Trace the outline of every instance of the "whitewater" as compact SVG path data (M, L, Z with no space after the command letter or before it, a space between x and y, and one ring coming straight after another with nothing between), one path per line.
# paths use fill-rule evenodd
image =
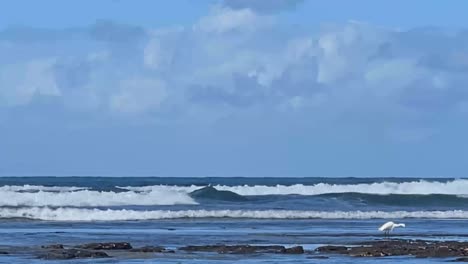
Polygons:
M82 207L105 206L143 205L166 205L189 204L198 204L188 194L163 188L156 191L144 192L145 193L131 191L121 192L81 190L78 188L61 188L57 187L53 188L40 186L26 188L29 192L19 191L20 187L11 187L0 189L0 206L69 206Z
M406 228L396 230L391 235L403 239L433 239L468 240L468 179L388 178L200 178L118 177L0 177L0 232L8 250L2 245L0 253L5 249L13 254L0 256L5 263L35 263L31 256L16 254L12 248L29 248L36 252L42 245L57 244L76 245L94 242L129 241L135 248L151 245L165 246L170 249L191 245L239 244L298 245L311 249L318 245L332 245L382 239L382 233L377 230L384 222L391 221L406 224ZM147 262L150 255L165 263L184 262L194 257L192 253L179 254L146 253L140 262ZM284 263L309 263L311 254L303 254L303 262L296 258L283 259L284 255L279 256ZM253 259L269 262L258 255L240 257L236 254L236 261L248 263ZM330 257L336 263L346 263L345 259Z
M45 221L140 221L172 219L336 219L400 219L404 218L425 219L468 219L468 179L448 179L444 180L422 179L313 179L267 178L250 179L245 178L78 178L34 178L28 179L14 178L0 179L0 219L29 219Z
M147 220L176 219L185 218L223 218L246 219L358 219L374 219L417 218L442 219L468 219L468 211L457 210L449 211L396 211L392 212L378 211L307 211L285 210L182 210L178 211L164 210L142 211L124 209L120 210L106 209L108 210L92 209L70 208L58 208L54 209L50 208L32 207L34 208L4 208L0 209L0 218L23 218L35 220L58 221L114 221Z
M0 186L0 206L46 206L59 207L63 206L78 207L142 205L140 206L163 205L194 205L199 203L189 195L190 193L207 185L200 185L181 186L171 185L129 186L114 186L120 191L112 191L94 190L90 187L65 186L17 185ZM312 185L297 184L291 185L275 185L271 186L263 185L211 185L219 191L227 191L244 196L298 195L309 196L328 194L353 193L384 195L396 194L401 195L431 195L436 194L453 195L464 198L468 198L468 180L461 179L445 182L432 182L424 180L405 182L386 182L363 184L338 184L320 183Z
M219 185L213 185L213 187L219 190L231 191L240 195L249 196L272 195L317 195L333 193L355 193L378 194L384 195L393 194L418 194L422 195L433 194L464 195L468 195L468 180L463 179L446 182L432 182L424 180L398 183L394 182L386 182L366 184L335 184L321 183L313 185L296 184L292 185L282 185L278 184L273 186L261 185L256 185L252 186L246 185L233 186ZM187 192L191 192L200 188L205 187L195 185L185 186L154 185L156 186L131 187L133 186L119 187L123 189L140 192L151 192L165 190L169 190Z

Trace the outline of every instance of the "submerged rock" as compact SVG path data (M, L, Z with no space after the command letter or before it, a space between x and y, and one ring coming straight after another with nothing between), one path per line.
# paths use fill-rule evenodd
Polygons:
M266 246L239 245L205 245L203 246L188 246L179 248L179 250L186 251L209 252L216 252L222 254L244 254L263 253L286 254L300 254L304 253L302 246L287 248L283 246L276 245Z
M329 257L327 256L320 255L318 256L314 256L306 257L309 259L329 259Z
M62 249L65 247L61 244L51 244L49 245L42 245L41 248L46 249Z
M419 258L448 258L455 262L468 262L468 242L448 241L399 240L381 240L360 243L351 246L335 245L331 245L318 247L315 251L321 254L314 256L308 256L308 258L328 258L327 254L340 254L355 257L375 257L398 256L413 256ZM137 253L174 253L174 250L168 250L164 247L158 246L146 246L138 248L132 248L131 244L127 242L113 242L109 243L90 243L77 246L69 249L60 244L45 245L39 250L35 247L33 252L43 259L54 259L58 260L63 259L88 258L104 258L132 252L138 255ZM246 244L236 245L191 245L178 248L179 251L194 252L210 252L222 254L304 254L306 250L301 246L289 247L278 245L250 245ZM6 252L0 252L0 254L9 254Z
M468 256L468 242L446 241L433 241L411 240L391 240L387 241L377 241L367 242L360 245L350 247L340 246L326 246L317 248L316 251L323 253L330 253L345 254L357 257L374 257L397 256L414 256L420 258L438 258L457 257Z
M289 254L303 254L304 252L304 250L302 246L294 246L296 247L286 248L280 253Z
M320 252L321 253L341 254L343 254L347 253L348 249L347 247L343 246L334 246L330 245L328 246L322 246L317 248L316 251Z
M129 251L134 252L151 253L176 253L172 250L168 250L163 247L155 246L143 246L145 247L138 248L134 248Z
M76 247L78 248L96 250L127 250L132 249L132 247L130 243L126 242L110 242L106 243L94 243L84 244Z
M71 259L92 258L107 258L110 256L104 252L100 251L95 251L76 249L55 249L47 252L40 256L40 258L50 260L58 260Z

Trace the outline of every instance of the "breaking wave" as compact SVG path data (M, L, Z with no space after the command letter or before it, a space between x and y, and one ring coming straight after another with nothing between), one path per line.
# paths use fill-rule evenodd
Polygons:
M0 206L9 206L13 207L26 206L43 206L62 207L64 206L79 207L114 206L137 205L166 205L189 204L197 204L187 193L161 189L157 191L141 192L128 191L124 192L100 191L85 190L63 191L58 192L41 190L34 192L23 192L0 189Z
M305 211L283 210L182 210L178 211L164 210L139 211L135 210L115 210L109 209L105 210L97 209L71 208L58 208L54 209L46 207L33 207L31 208L0 208L0 218L24 218L36 220L53 221L119 221L152 220L168 219L191 218L236 218L240 219L244 218L249 219L391 219L414 218L441 219L468 219L468 211L459 210L445 211L394 211L390 212L382 211Z
M3 191L27 192L36 192L40 191L53 192L73 191L86 190L91 188L85 187L78 187L70 186L72 187L64 186L53 186L31 185L3 185L5 186L0 186L0 192Z
M0 206L19 207L25 206L30 207L97 207L130 206L177 205L192 205L205 200L238 201L260 202L254 196L271 196L294 195L313 196L326 199L335 199L372 205L421 206L428 205L451 206L464 206L468 197L468 179L459 179L445 182L423 180L403 182L385 182L350 184L342 184L320 183L312 185L297 184L293 185L240 185L234 186L224 185L204 186L194 185L188 186L162 185L118 187L106 190L101 187L75 187L71 186L7 185L0 187Z
M440 194L466 196L468 195L468 179L460 179L446 182L429 181L423 180L407 182L385 182L373 183L351 184L338 184L320 183L313 185L305 185L301 184L289 185L277 185L273 186L261 185L241 185L237 186L213 185L217 190L234 192L240 195L247 196L278 195L318 195L334 193L359 193L385 195L392 194L417 194L421 195ZM118 187L125 189L140 192L150 192L162 190L170 190L189 193L204 187L194 185L186 186L153 185L155 186L129 187Z

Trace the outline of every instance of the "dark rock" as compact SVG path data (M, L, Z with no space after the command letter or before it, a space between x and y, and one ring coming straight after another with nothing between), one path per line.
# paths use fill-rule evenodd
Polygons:
M4 251L0 251L0 255L8 255L9 253Z
M316 249L316 251L323 253L331 253L340 254L344 254L348 252L348 248L344 246L321 246Z
M46 249L62 249L65 247L61 244L53 244L49 245L45 245L41 246L41 248Z
M440 257L457 256L458 254L458 252L447 246L441 246L439 247L435 247L433 251L428 254L427 253L428 257Z
M327 256L311 256L306 258L310 259L329 259L329 257Z
M54 260L73 259L90 258L106 258L110 257L105 252L99 251L94 251L75 249L55 249L47 252L43 255L39 257L43 259Z
M453 261L455 262L468 262L468 257L460 257L462 258L458 258Z
M152 246L146 246L144 247L131 249L130 251L133 252L138 252L149 253L147 252L160 253L167 252L165 248L164 247Z
M289 254L304 254L304 250L302 246L294 246L296 247L286 248L280 253Z
M264 253L272 253L272 252L276 253L280 251L285 249L285 247L279 246L280 247L272 246L261 246L239 245L230 245L232 246L224 245L207 245L205 246L189 246L180 248L180 250L187 251L210 252L215 252L223 254L249 254L261 252Z
M389 254L385 251L381 249L378 249L370 247L353 247L352 249L351 247L347 253L351 256L362 257L379 257L388 256L392 254Z
M317 251L324 253L332 253L345 254L358 257L374 257L397 256L414 256L418 258L426 258L430 257L435 258L442 258L462 256L468 256L468 242L446 241L433 241L411 240L389 240L387 241L374 241L363 243L359 245L351 247L337 246L326 246L317 248Z
M179 250L187 251L208 252L216 252L222 254L246 254L263 253L286 254L301 254L305 252L302 247L285 248L284 246L273 245L269 246L263 246L241 245L205 245L203 246L188 246L179 248Z
M79 248L95 250L127 250L132 249L132 247L130 243L126 242L111 242L107 243L91 243L78 246L76 247Z

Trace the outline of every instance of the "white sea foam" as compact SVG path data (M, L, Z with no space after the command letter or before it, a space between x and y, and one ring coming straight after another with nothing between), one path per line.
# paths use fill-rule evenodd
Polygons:
M239 218L262 219L390 219L413 218L444 219L468 219L468 211L457 210L449 211L395 211L391 212L377 211L305 211L283 210L182 210L178 211L164 210L141 211L131 210L108 210L73 208L61 208L53 209L45 207L33 207L31 208L0 208L0 218L25 218L50 221L116 221L139 220L175 219L182 218Z
M202 188L206 186L204 185L194 185L186 186L166 185L150 185L146 186L127 186L123 187L121 186L117 186L117 188L121 188L121 189L133 191L138 192L147 192L163 190L169 190L188 193ZM218 188L220 185L216 186L212 187Z
M135 187L119 187L129 190L123 192L101 191L90 190L79 187L45 186L26 185L22 186L0 186L0 206L48 206L61 207L65 206L84 207L108 206L143 205L160 205L197 204L189 195L190 192L205 187L196 185L186 186L170 186L162 185ZM433 182L424 180L398 183L392 182L353 184L335 184L321 183L313 185L294 184L289 186L283 185L270 186L262 185L251 186L247 185L236 186L214 185L215 189L231 191L244 196L263 195L287 195L291 194L304 195L317 195L331 193L348 193L352 192L383 195L390 194L442 194L457 195L461 197L468 197L468 180L463 179L444 182Z
M338 184L320 183L313 185L309 185L297 184L288 186L284 185L269 186L263 185L256 185L252 186L246 185L234 186L216 185L212 186L219 190L227 190L244 196L267 195L289 195L293 194L300 195L316 195L332 193L355 193L378 194L384 195L391 194L419 194L424 195L433 194L437 194L460 195L458 196L468 195L468 180L464 179L459 179L446 182L435 182L422 180L416 181L398 183L394 182L368 183L356 184ZM155 185L154 186L132 187L121 187L129 190L146 192L167 189L178 191L190 192L205 186L177 186Z
M156 191L142 192L136 192L132 191L122 192L82 190L74 191L50 192L46 191L28 192L20 192L8 190L0 190L0 206L52 206L56 207L65 206L83 207L106 206L142 205L165 205L188 204L197 204L187 193L170 190L160 189Z
M117 188L119 188L123 190L127 190L137 192L149 192L163 190L169 190L178 192L182 192L189 193L202 188L206 186L207 185L192 185L188 186L170 185L148 185L146 186L117 186Z
M86 187L79 187L69 186L71 187L65 186L52 186L32 185L3 185L5 186L0 186L0 191L26 191L30 192L39 191L50 191L54 192L69 191L73 191L86 190L90 188Z

